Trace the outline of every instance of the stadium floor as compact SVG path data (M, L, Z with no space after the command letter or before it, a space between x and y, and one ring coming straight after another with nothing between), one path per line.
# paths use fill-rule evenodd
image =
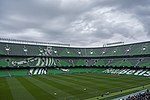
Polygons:
M113 75L109 74L91 73L76 73L72 74L60 74L52 75L30 76L7 77L1 77L0 80L0 100L81 100L86 99L105 94L114 93L122 90L122 91L133 88L145 85L150 84L150 79L147 77L130 76L124 75Z

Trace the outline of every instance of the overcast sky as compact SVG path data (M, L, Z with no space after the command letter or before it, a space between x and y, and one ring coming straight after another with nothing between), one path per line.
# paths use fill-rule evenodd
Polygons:
M6 38L19 39L37 41L43 41L63 43L68 43L74 46L102 46L103 43L108 43L122 41L126 43L129 43L143 41L150 41L150 0L0 0L0 37Z

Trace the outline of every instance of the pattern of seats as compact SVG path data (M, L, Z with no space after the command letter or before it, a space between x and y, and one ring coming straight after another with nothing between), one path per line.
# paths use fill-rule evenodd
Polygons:
M105 67L103 66L110 67L135 67L146 68L150 68L150 57L134 58L85 58L87 59L79 58L59 58L41 57L10 57L12 58L5 57L1 57L0 60L0 68L9 67L16 68L33 67L76 67L80 66L80 67L84 66Z
M149 77L150 75L150 70L146 69L130 69L124 68L126 69L121 68L123 69L117 69L109 68L105 70L102 72L107 73L113 74L124 75L122 74L131 75L141 76L145 76Z
M55 66L56 65L53 58L48 58L44 57L38 58L40 57L8 57L10 58L6 57L1 57L0 60L0 67L28 67L28 66L32 67L36 67L49 66Z
M142 42L144 43L140 43L124 45L108 47L90 48L83 48L67 47L49 46L31 45L18 44L8 43L0 43L0 55L16 55L25 56L44 56L61 57L97 57L110 56L114 56L131 55L139 55L150 54L150 42Z
M133 67L146 68L150 68L150 57L145 57L141 58L114 58L110 59L110 58L105 59L107 58L99 59L78 59L80 58L76 59L55 59L56 65L58 67L64 67L75 66L73 67L78 66L88 66L101 67L105 67L103 66L110 67Z
M129 75L144 76L148 76L149 78L150 74L150 70L146 69L140 70L142 69L132 69L124 68L120 69L106 68L52 68L54 69L48 68L30 68L26 69L4 69L0 70L0 77L9 76L9 77L14 76L21 76L30 75L28 76L37 75L53 74L60 74L69 73L67 74L74 73L105 73L116 74L121 75L125 74Z
M59 67L57 68L64 67L80 67L84 66L105 67L135 67L146 68L150 68L150 42L144 42L142 43L131 44L125 45L115 46L109 47L89 48L77 48L71 47L45 46L24 44L4 43L0 43L0 68L5 68L9 67L14 68L35 67Z
M9 76L21 76L30 75L28 76L37 75L52 74L56 74L71 73L80 73L85 72L87 73L92 72L96 73L94 72L100 73L104 71L106 69L91 68L72 68L68 69L56 68L51 69L49 68L50 69L46 68L29 68L27 69L8 69L10 70L6 69L0 70L0 77Z

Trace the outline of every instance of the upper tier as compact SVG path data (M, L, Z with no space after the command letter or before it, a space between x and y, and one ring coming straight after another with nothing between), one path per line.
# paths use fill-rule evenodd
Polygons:
M106 47L88 48L83 48L69 47L51 46L34 45L24 44L6 43L0 42L0 56L5 55L10 56L8 55L19 56L44 56L61 57L95 57L112 56L124 56L141 55L145 55L150 54L150 42L146 42L130 44L117 46Z

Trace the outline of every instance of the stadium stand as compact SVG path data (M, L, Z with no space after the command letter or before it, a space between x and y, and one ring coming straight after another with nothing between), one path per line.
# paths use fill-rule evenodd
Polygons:
M2 43L1 41L0 46L0 54L3 55L17 55L26 56L26 52L27 54L27 56L39 56L40 53L42 57L43 55L48 56L50 55L54 57L56 56L63 57L94 57L109 56L113 56L130 55L139 55L150 54L150 43L148 42L139 43L124 45L108 47L90 48L81 48L69 47L51 46L46 46L34 45L24 44L6 43Z
M31 75L50 73L54 71L54 73L61 73L62 71L55 68L64 68L64 69L68 68L80 68L77 70L71 71L72 72L82 72L82 68L105 68L106 70L110 68L121 68L134 69L149 70L150 66L150 42L144 42L131 44L114 46L106 47L86 48L73 47L65 46L55 46L35 44L30 44L30 42L26 44L20 43L12 43L8 42L4 41L6 42L0 42L0 66L1 70L5 70L0 72L0 76L21 75ZM9 68L14 68L16 69L10 71ZM87 72L91 72L91 70L84 70ZM45 71L40 71L43 69ZM96 72L95 69L94 72Z
M150 92L147 88L147 90L144 90L134 93L121 97L114 99L112 100L150 100Z
M150 93L148 89L146 92L137 94L138 95L130 96L125 100L150 100Z

